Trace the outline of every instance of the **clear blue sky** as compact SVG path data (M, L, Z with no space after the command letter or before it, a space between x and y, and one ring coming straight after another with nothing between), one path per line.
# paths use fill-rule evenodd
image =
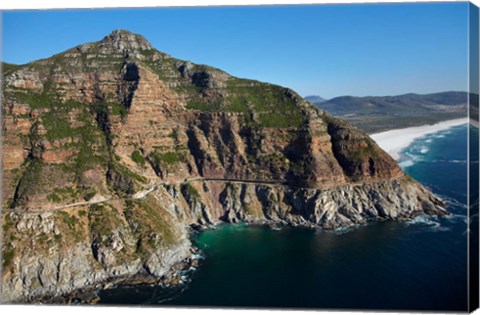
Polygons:
M175 57L220 68L236 76L255 79L290 87L303 95L317 94L327 98L343 95L393 95L411 92L422 93L467 89L467 25L468 3L424 3L420 4L394 4L234 7L163 8L153 9L108 9L37 11L4 11L2 16L3 46L3 61L20 64L47 57L82 43L99 40L114 29L125 29L144 35L157 49Z

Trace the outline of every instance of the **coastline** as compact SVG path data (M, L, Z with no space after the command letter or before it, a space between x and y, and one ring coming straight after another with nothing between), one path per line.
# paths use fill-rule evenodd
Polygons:
M383 132L372 134L370 136L382 149L393 157L397 162L400 157L399 153L405 148L409 146L413 141L426 135L449 129L450 128L468 123L468 118L459 118L461 119L456 119L444 121L431 125L426 125L399 129L395 129Z

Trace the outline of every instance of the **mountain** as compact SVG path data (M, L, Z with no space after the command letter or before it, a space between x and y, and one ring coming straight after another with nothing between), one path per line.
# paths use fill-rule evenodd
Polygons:
M424 95L414 94L408 94L396 96L374 97L365 97L343 96L334 98L324 102L312 102L319 108L329 112L338 117L345 119L361 129L370 132L375 132L412 126L430 124L445 120L457 118L466 117L467 113L467 92L444 92Z
M322 96L315 95L311 95L309 96L305 96L304 99L312 103L321 103L326 101L327 100L321 97Z
M364 132L316 108L288 88L234 77L218 69L177 59L156 50L144 37L119 29L97 42L83 44L51 57L24 65L4 65L3 104L3 246L2 297L4 301L27 301L60 302L59 297L120 281L162 281L167 284L178 283L180 276L174 271L195 264L195 251L189 239L190 228L201 229L219 222L245 222L326 228L349 227L375 220L405 220L421 214L444 215L443 202L403 172L392 158L380 149Z

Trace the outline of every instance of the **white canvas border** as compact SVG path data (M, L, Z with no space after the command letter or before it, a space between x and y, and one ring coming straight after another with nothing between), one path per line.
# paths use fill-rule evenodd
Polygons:
M412 3L421 1L409 0L398 1L384 0L292 0L207 0L92 0L72 0L68 1L50 0L11 0L0 2L0 10L52 9L75 8L118 8L141 7L177 7L200 6L221 6L258 5L317 4L335 3L340 4L357 3L378 3L399 2ZM395 314L391 312L380 312L364 311L346 312L342 311L272 310L228 309L155 307L138 307L84 306L78 307L70 306L0 305L0 312L7 315L26 314L35 313L39 315L52 315L56 314L83 315L87 312L94 315L114 312L118 315L129 315L133 312L138 312L142 314L169 315L181 315L195 313L195 315L241 315L245 314L256 315L275 315L286 314L291 315L312 313L319 314L336 314L341 315L364 314ZM437 0L432 2L467 2L465 1ZM480 6L480 0L471 0L475 5ZM396 314L420 314L422 313L414 313L400 312ZM1 44L0 46L0 57L1 55ZM476 315L480 313L477 309Z

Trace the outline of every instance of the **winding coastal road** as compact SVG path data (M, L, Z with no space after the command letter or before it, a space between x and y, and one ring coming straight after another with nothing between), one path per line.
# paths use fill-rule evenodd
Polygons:
M288 185L286 181L282 182L278 181L266 181L242 179L216 178L193 177L176 182L166 181L156 183L147 189L135 193L128 197L108 197L94 198L88 201L73 203L49 209L28 209L28 212L35 213L45 213L59 211L71 208L94 205L117 200L134 200L141 199L153 192L157 190L162 186L169 185L185 184L190 182L209 181L213 181L231 183L253 184L257 185L278 186L286 186L293 187ZM13 212L27 212L27 210L25 209L18 208L9 210Z
M279 187L277 186L284 186L292 188L305 189L326 189L337 186L317 188L311 188L291 185L286 182L288 181L273 181L245 179L219 178L197 177L194 177L175 182L167 181L156 183L147 189L137 192L127 197L114 197L110 196L108 197L94 198L88 201L73 203L62 206L49 209L8 209L13 212L45 213L54 212L76 207L87 206L118 200L136 200L141 199L158 190L161 186L170 185L186 184L192 182L220 182L231 183L248 184ZM350 183L344 185L352 186L357 186L365 184L367 183ZM392 180L399 179L406 176L402 175L395 178L389 179ZM384 180L379 180L377 181L372 181L371 183L386 181ZM344 186L342 185L336 185L339 186Z

